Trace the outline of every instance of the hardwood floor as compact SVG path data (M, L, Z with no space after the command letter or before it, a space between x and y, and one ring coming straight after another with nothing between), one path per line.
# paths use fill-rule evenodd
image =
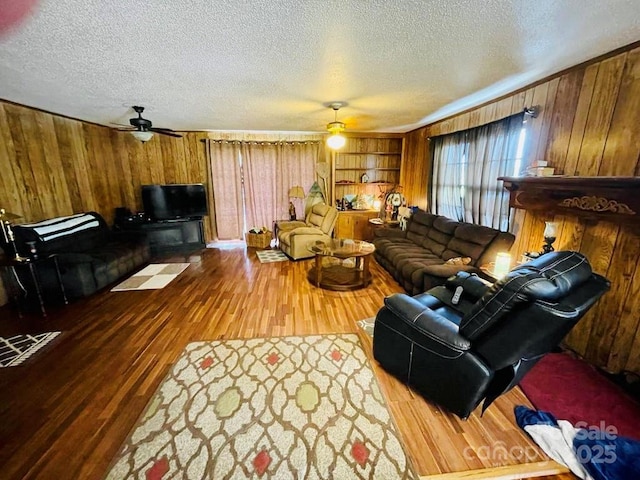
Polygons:
M253 249L230 249L208 249L194 256L163 259L169 261L191 261L190 267L172 283L162 290L112 293L107 289L86 299L77 300L64 308L52 309L46 319L34 314L20 319L10 307L0 308L0 336L58 330L63 332L50 347L24 366L0 369L0 477L8 479L102 479L112 458L175 359L189 342L230 338L357 332L369 356L371 352L371 339L357 327L356 320L375 316L384 296L403 290L372 260L373 283L366 289L352 292L333 292L312 287L306 277L312 261L259 264ZM550 461L516 426L512 412L514 404L529 404L518 387L502 397L480 418L476 412L465 422L430 404L383 371L372 358L373 365L416 470L422 476L438 478L519 478L559 474L543 478L571 479L564 468ZM454 476L440 475L455 472Z

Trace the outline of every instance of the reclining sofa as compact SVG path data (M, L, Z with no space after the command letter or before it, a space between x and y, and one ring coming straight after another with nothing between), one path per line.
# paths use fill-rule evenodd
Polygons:
M31 224L13 225L18 252L23 256L29 256L29 246L26 242L33 242L39 257L56 254L62 280L67 296L71 298L87 296L131 272L149 260L150 252L144 235L135 236L130 233L122 233L112 232L101 215L95 212L90 212L63 217L59 217ZM43 291L46 297L48 291L59 291L53 265L43 264L38 270Z
M557 346L571 329L610 287L609 281L593 272L587 259L578 252L561 251L549 253L517 267L496 283L489 285L473 274L461 272L447 280L446 284L414 297L397 293L385 299L385 305L377 314L374 330L373 355L386 370L413 387L428 399L465 419L484 400L483 410L487 408L493 400L516 385L543 356Z
M419 210L409 218L406 230L390 229L379 229L375 231L374 244L376 248L374 255L379 264L387 270L407 292L413 295L424 292L435 286L444 284L446 279L459 271L480 272L479 267L494 261L498 252L509 250L515 239L514 235L487 227L452 220L445 217Z

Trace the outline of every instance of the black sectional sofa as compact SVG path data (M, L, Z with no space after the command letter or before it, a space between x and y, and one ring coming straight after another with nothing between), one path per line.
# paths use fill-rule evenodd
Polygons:
M389 271L404 289L412 295L422 293L436 286L444 284L447 278L460 271L479 272L479 267L494 261L497 253L509 250L515 239L514 235L491 228L452 220L445 217L418 210L409 220L405 231L394 229L378 229L375 233L374 243L376 248L374 255L379 264Z
M24 256L30 256L30 247L27 243L32 241L40 258L56 254L63 284L68 297L83 297L91 294L131 272L148 261L150 257L150 251L144 235L136 235L112 232L101 215L95 212L90 212L55 218L31 224L15 225L13 228L19 253ZM57 280L53 264L45 264L37 268L45 297L48 291L58 292Z

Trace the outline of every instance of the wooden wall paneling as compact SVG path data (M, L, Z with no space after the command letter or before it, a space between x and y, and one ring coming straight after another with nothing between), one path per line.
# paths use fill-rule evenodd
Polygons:
M83 130L87 147L87 169L91 186L91 192L93 192L93 202L90 204L86 204L87 209L100 212L109 223L109 211L112 204L107 176L105 172L106 165L101 161L101 157L104 153L103 134L102 129L107 127L100 127L90 124L83 124Z
M139 188L132 182L133 178L129 159L123 146L124 137L123 133L116 130L111 130L111 144L114 156L114 163L116 167L117 176L118 180L117 185L120 192L120 204L116 206L128 208L133 211L136 211L136 198Z
M527 107L531 107L536 105L533 100L534 92L535 88L529 88L523 92L524 94L524 103L523 108Z
M592 100L590 107L578 161L579 167L576 171L576 175L588 176L597 175L599 171L605 144L615 106L622 75L626 53L608 59L601 62L597 77L595 82Z
M614 111L606 141L602 162L597 174L603 176L633 176L640 153L640 119L639 115L640 109L640 47L629 52L626 58L627 60L623 67L623 71Z
M465 130L470 128L470 115L467 113L454 117L452 124L453 131L458 131Z
M513 99L512 97L506 97L496 102L495 118L496 120L510 116L512 111Z
M180 183L184 183L188 176L187 160L188 156L188 150L183 139L175 139L175 156L174 158L176 166L176 177L179 179ZM207 182L207 177L205 174L203 182ZM204 161L205 165L207 160L205 155Z
M470 128L476 127L477 126L481 124L481 109L477 108L469 112L469 124Z
M614 248L617 236L617 227L605 222L600 222L594 225L587 225L583 235L580 251L586 256L590 263L594 272L598 273L606 277L610 261ZM611 319L601 318L595 319L594 310L590 310L583 318L572 330L572 335L565 340L565 343L572 349L589 360L592 360L588 348L588 344L596 321L613 321L617 323L618 319Z
M9 126L13 141L15 154L14 175L18 184L23 185L25 189L22 204L23 209L21 213L25 219L37 218L38 219L44 218L43 208L38 198L36 187L37 184L31 168L28 145L29 141L29 136L32 132L28 116L29 112L24 111L13 105L7 105L6 109Z
M512 101L511 109L510 114L512 115L523 111L525 107L530 107L533 105L528 105L524 102L526 102L526 94L525 90L515 94L510 97Z
M403 187L403 193L410 205L415 205L424 209L428 209L428 178L430 174L431 162L429 147L430 143L426 137L426 132L423 128L410 133L405 138L403 160L400 175L400 182Z
M607 367L609 371L616 372L623 371L640 373L640 317L638 313L640 310L640 260L639 258L623 311L623 318L627 320L622 322L616 337L621 347L617 350L612 350ZM635 322L635 329L632 327Z
M533 90L532 105L538 106L540 110L537 118L528 118L526 125L527 131L525 147L523 156L526 164L531 162L544 159L538 157L538 148L539 144L545 124L550 116L546 103L549 89L549 82L536 86Z
M59 144L53 116L40 112L36 112L36 119L40 132L40 138L42 143L43 159L43 168L49 179L48 186L50 189L52 199L52 203L50 212L51 216L58 216L67 215L73 212L71 202L68 191L66 177L67 171L64 169L59 148Z
M594 322L587 346L587 358L598 365L608 365L610 354L618 330L622 324L631 323L629 330L635 330L639 316L636 311L632 320L623 317L624 301L614 302L599 302L592 311ZM640 237L635 235L627 235L621 230L618 234L616 241L605 276L611 283L611 290L606 294L622 300L627 298L628 293L640 254ZM620 345L616 345L615 351L621 351ZM609 319L620 319L617 321L606 321Z
M158 139L158 144L161 151L161 157L163 160L163 164L164 178L166 183L184 183L179 178L177 172L177 166L175 150L176 150L175 140L181 140L176 138L163 135L157 135Z
M485 105L481 107L480 118L480 125L484 124L489 123L495 120L496 103L493 103ZM473 125L476 126L478 125Z
M126 197L122 192L126 182L126 177L119 176L119 152L114 151L113 137L117 133L112 129L106 129L101 132L103 136L102 142L104 143L102 158L102 162L105 167L104 170L108 177L106 182L109 194L109 200L107 222L112 226L115 215L115 208L123 206Z
M3 187L0 191L0 207L5 209L10 212L21 214L25 211L22 202L26 197L26 190L23 182L18 179L16 169L17 171L16 151L10 131L6 111L0 103L0 171L3 173L0 176L0 185Z
M601 64L597 63L586 67L580 88L569 145L563 173L566 175L578 175L577 171L581 148L585 133L588 116L594 92L595 84L600 65Z
M78 165L77 158L84 155L77 152L78 147L84 148L84 143L81 138L77 137L71 128L74 124L79 125L79 123L62 117L53 117L54 128L56 132L57 143L60 158L61 168L64 173L65 186L67 195L70 203L69 213L79 212L83 211L82 205L83 201L79 184ZM83 179L86 180L86 175Z
M556 174L560 174L564 173L565 167L573 125L580 93L580 88L584 75L584 70L575 70L560 77L552 116L549 125L549 134L544 159L548 161L550 166L556 168Z
M546 97L544 98L541 110L537 119L534 119L540 126L536 148L534 156L529 158L532 160L546 160L545 156L546 152L549 135L554 109L560 78L556 78L544 84L548 86L546 93ZM537 104L535 96L534 97L534 105Z
M512 114L527 106L540 105L541 113L532 123L528 141L533 143L525 158L546 160L561 173L569 175L640 175L640 124L637 113L640 109L640 50L637 46L622 53L617 52L608 57L563 73L556 77L494 102L407 134L407 168L417 162L413 157L428 140L415 132L424 132L425 136L441 134L468 122L470 128L504 115L510 98ZM639 230L606 222L586 223L573 217L557 216L553 219L560 225L556 248L580 251L588 257L595 271L610 279L616 285L565 339L565 344L594 363L613 372L624 370L640 373L639 305L640 301L639 287L640 275L636 257L640 254L638 243ZM511 251L515 259L526 250L541 251L544 221L552 219L543 214L517 210L512 214L512 229L517 237ZM425 200L428 194L426 187L423 192Z

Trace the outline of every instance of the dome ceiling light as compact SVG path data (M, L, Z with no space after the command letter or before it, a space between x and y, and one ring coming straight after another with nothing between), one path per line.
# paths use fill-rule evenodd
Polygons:
M328 106L334 110L334 121L327 124L327 129L330 133L330 136L328 137L326 142L328 147L334 150L338 150L344 146L346 142L346 137L341 134L345 131L346 127L344 123L337 120L337 113L340 108L347 105L346 102L333 102Z

